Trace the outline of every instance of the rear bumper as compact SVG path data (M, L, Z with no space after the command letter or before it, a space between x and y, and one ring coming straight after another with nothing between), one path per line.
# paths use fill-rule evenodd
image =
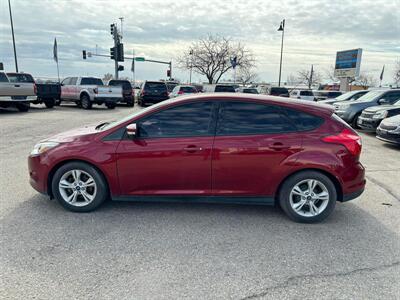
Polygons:
M123 98L111 97L95 97L93 101L99 103L116 103L121 102Z
M145 96L140 98L140 101L143 105L148 104L155 104L169 99L169 97L167 96L159 97Z
M342 199L338 200L342 202L351 200L361 195L365 188L366 183L365 176L365 169L362 164L359 162L355 164L348 165L342 174L341 173L343 195Z
M28 96L22 99L16 99L11 96L0 96L0 101L1 103L5 103L9 104L23 102L30 102L37 101L37 96Z
M358 197L364 192L364 188L361 189L355 192L353 192L349 194L344 194L343 196L343 200L342 198L341 202L346 202L354 199Z

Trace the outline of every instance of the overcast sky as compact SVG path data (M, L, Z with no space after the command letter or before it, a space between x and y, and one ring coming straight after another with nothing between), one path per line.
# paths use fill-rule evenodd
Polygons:
M94 52L97 44L99 53L108 54L113 42L109 30L109 24L119 21L118 17L124 17L123 29L125 54L135 51L135 55L153 59L172 61L193 41L210 33L226 36L243 43L254 52L257 62L257 71L261 79L267 81L278 81L281 33L277 31L281 19L286 18L282 80L302 69L309 69L312 63L315 70L323 74L334 64L336 51L357 48L363 48L361 71L369 73L378 78L385 64L384 82L392 82L395 61L400 59L400 0L394 0L280 1L179 1L113 1L87 0L83 1L51 0L11 0L13 14L19 69L37 76L57 77L56 66L53 60L53 41L56 36L58 43L61 76L76 75L90 75L102 77L107 72L113 73L113 61L106 58L91 58L82 61L82 49ZM4 64L7 71L14 71L14 61L7 0L0 0L0 59ZM166 77L166 66L137 62L136 67L136 79L159 79ZM188 80L189 72L173 67L173 75L183 80ZM132 77L129 62L124 62L126 71L120 75ZM206 80L200 76L195 76L195 80ZM226 78L231 78L233 74L227 74Z

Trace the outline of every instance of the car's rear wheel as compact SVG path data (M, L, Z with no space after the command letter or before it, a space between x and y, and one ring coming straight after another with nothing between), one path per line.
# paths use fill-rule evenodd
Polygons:
M279 193L279 203L282 208L289 218L297 222L306 223L314 223L322 221L326 218L333 212L337 199L337 192L334 183L328 177L321 173L314 171L305 171L296 174L288 178L283 184Z
M52 182L52 190L54 196L63 207L71 211L78 212L87 212L92 211L99 207L108 197L108 189L104 178L101 173L91 166L85 163L79 162L71 162L60 167L55 173Z
M44 101L46 107L49 108L53 108L55 104L55 99L48 99Z
M82 108L87 109L91 109L92 107L92 102L90 100L89 96L84 94L84 95L81 96L81 102Z

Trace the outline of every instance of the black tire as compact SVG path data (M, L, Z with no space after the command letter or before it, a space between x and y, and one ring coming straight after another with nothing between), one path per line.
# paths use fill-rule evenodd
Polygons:
M28 102L21 102L16 104L16 108L21 112L26 112L28 111L30 107L30 103Z
M129 100L127 100L127 106L130 107L134 107L134 102L133 98Z
M360 129L360 128L357 123L359 116L360 118L361 113L359 113L355 115L351 123L351 126L356 129Z
M319 172L315 171L304 171L296 174L288 178L282 185L279 192L278 199L280 205L283 210L290 219L296 222L303 223L315 223L320 222L327 218L334 210L337 199L337 193L336 188L332 180L325 175ZM317 180L323 184L326 188L329 194L326 208L320 213L314 216L303 216L297 213L294 209L290 203L290 197L292 189L299 183L305 180L310 180L308 179ZM306 203L303 207L309 207Z
M61 166L55 173L52 180L52 191L54 196L61 205L68 210L75 212L89 212L94 210L98 208L109 196L108 187L103 175L92 166L88 164L81 162L71 162ZM84 206L78 206L72 205L64 199L60 192L59 187L59 182L63 175L67 173L72 170L80 170L85 172L89 174L93 178L96 185L97 190L94 198L91 202Z
M49 99L44 102L46 107L49 108L53 108L55 104L55 100L53 99Z
M108 109L115 109L116 105L116 103L107 103L105 104Z
M85 94L83 94L80 99L81 100L81 104L83 109L91 109L92 107L92 102L90 100L89 96Z

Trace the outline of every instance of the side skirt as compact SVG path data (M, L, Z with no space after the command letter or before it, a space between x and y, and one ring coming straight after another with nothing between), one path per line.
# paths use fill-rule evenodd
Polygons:
M179 196L143 196L140 195L136 196L111 196L112 201L120 201L143 202L165 202L192 203L213 203L228 204L226 203L235 204L246 204L269 205L274 205L275 201L274 197L268 196L247 197L239 196Z

